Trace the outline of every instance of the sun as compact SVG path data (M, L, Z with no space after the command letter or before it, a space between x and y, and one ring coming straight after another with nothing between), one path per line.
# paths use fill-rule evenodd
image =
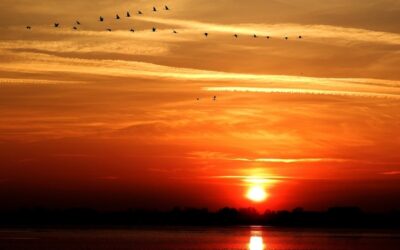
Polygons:
M268 196L263 187L259 186L253 186L252 188L251 186L247 192L246 197L250 200L254 202L260 202L264 201L267 197Z

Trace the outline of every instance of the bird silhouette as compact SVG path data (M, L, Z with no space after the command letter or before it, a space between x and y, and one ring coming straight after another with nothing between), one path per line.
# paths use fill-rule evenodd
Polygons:
M132 28L131 27L130 32L134 32L136 31Z
M80 25L82 24L78 21L76 21L77 26L78 25Z
M26 29L30 30L31 28L31 26L26 26Z
M268 39L270 39L270 36L265 37Z
M138 15L142 15L143 14L142 11L139 10L138 13Z
M152 28L152 32L156 32L157 29L154 27Z
M178 32L176 30L172 30L174 31L172 32L176 34Z
M99 18L100 23L101 22L105 21L104 20L104 19L101 15Z
M126 14L126 17L129 17L127 18L131 17L129 10Z
M77 30L77 27L75 26L72 28L75 30Z
M257 35L255 34L252 36L255 38L257 38Z
M216 101L217 97L218 96L214 96L213 99L213 101Z
M209 34L208 33L204 33L205 37L208 37Z
M165 10L168 10L166 11L170 10L168 6L166 4L165 6Z
M200 98L196 98L198 102L200 99Z
M153 12L156 12L157 11L156 7L153 7Z
M57 28L59 27L59 23L54 23L54 27Z
M235 36L233 37L238 38L238 35L236 34L233 35Z
M288 40L290 38L286 37L285 36L285 40Z
M302 39L302 36L301 35L297 38Z
M117 13L115 18L118 20L120 19L120 17Z
M111 32L112 30L113 29L110 28L106 29L107 31Z

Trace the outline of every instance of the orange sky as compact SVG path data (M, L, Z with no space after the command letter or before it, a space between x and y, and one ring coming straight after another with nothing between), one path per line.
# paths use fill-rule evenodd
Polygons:
M0 163L0 198L5 207L41 205L46 206L91 206L105 208L145 207L168 208L176 205L216 208L226 206L280 209L301 206L312 209L321 209L336 205L358 205L368 209L384 209L399 208L400 174L400 2L395 0L282 0L278 1L168 0L170 11L162 11L163 1L98 1L2 0L0 4ZM245 198L247 188L252 185L251 179L261 182L270 196L265 202L254 204ZM76 19L82 23L78 31L71 30ZM130 19L123 17L128 9L132 15ZM159 12L152 13L151 6L158 6ZM145 13L142 17L134 14L140 9ZM54 22L60 22L59 30L52 27ZM100 15L105 17L104 24L97 21ZM115 21L117 12L124 18ZM153 27L159 28L155 34L149 30Z

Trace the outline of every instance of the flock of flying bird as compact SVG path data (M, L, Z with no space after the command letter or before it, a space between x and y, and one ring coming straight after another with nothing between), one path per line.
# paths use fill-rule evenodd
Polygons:
M82 23L78 20L77 20L72 28L74 30L78 30L78 28L81 24ZM127 11L125 17L130 19L131 15L130 11ZM98 20L100 22L104 22L105 18L101 15ZM54 28L58 28L60 27L60 23L56 22L55 24L54 22ZM115 19L117 20L121 20L121 16L117 14L116 14ZM164 9L165 11L169 11L171 9L166 5L165 4ZM143 15L143 13L141 10L137 10L137 15ZM151 11L156 12L158 11L156 7L153 7ZM154 27L153 26L152 31L152 32L156 32L158 28ZM216 101L217 100L217 96L213 96L211 100ZM209 36L209 32L204 32L204 36L207 37ZM30 26L26 26L26 29L30 30L33 28ZM290 38L286 35L283 39L287 40ZM237 34L232 35L236 38L240 36ZM252 35L254 38L258 38L257 34ZM110 32L113 30L110 28L105 29ZM132 28L131 27L130 32L134 32L136 31ZM178 33L176 30L171 31L175 34ZM297 38L301 39L303 38L300 34ZM270 36L266 36L267 40L268 39L272 38ZM200 98L196 98L198 102L199 100L200 102Z
M81 24L82 23L78 20L77 20L72 28L74 30L78 30L78 28ZM132 16L131 15L130 11L126 11L126 18L130 18ZM100 21L98 22L104 22L105 18L101 15L98 20ZM55 24L54 22L54 28L58 28L60 27L60 23L56 22ZM117 14L116 14L115 19L117 20L121 20L121 16ZM171 9L166 5L165 4L164 9L165 11L169 11ZM141 10L137 10L137 15L143 15L143 13ZM157 12L158 10L154 5L152 9L153 12ZM153 26L152 31L152 32L156 32L158 28L154 27ZM204 32L204 36L207 37L209 36L209 32ZM33 28L30 26L26 26L26 29L30 30ZM135 29L131 28L129 32L135 32ZM283 39L287 40L290 38L286 35ZM257 33L253 35L254 38L258 38L258 37ZM237 34L232 35L236 38L240 36ZM110 28L105 29L110 32L113 30ZM175 34L179 33L175 30L171 31ZM301 39L303 38L300 34L297 38ZM266 36L267 40L268 39L272 38L270 36Z

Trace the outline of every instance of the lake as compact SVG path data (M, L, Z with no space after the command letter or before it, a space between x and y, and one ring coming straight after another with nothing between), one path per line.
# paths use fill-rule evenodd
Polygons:
M94 230L0 230L0 250L20 250L24 249L35 250L118 250L123 249L142 250L158 250L162 249L171 250L359 250L377 250L397 250L400 246L400 232L386 231L363 230L359 231L345 230L331 230L279 229L264 227L232 227L220 228L198 227L172 227L159 229L155 228Z

